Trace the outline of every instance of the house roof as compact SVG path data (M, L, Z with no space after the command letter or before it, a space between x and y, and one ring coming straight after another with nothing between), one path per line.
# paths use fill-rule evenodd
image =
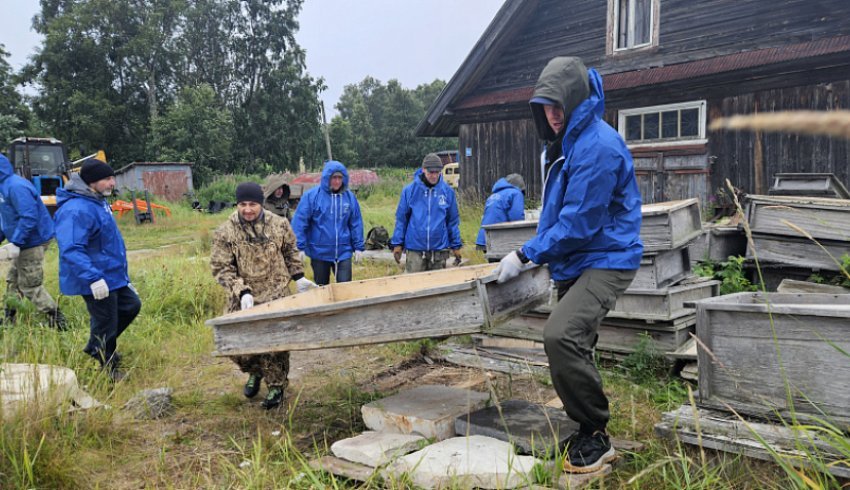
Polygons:
M537 0L506 1L464 62L434 102L416 129L417 136L453 136L457 134L458 124L455 119L455 111L527 103L533 92L533 85L488 93L469 95L481 79L490 69L504 47L509 44L513 35L521 29L538 4ZM687 80L801 60L850 52L850 36L844 35L777 47L773 47L716 56L710 58L644 69L616 72L616 65L602 74L606 93L622 90Z
M193 166L193 163L189 162L133 162L115 171L116 174L124 173L130 169L135 166Z

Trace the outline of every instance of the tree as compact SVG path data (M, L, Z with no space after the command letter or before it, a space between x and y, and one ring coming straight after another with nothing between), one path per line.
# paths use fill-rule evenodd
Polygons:
M4 152L11 140L23 134L29 119L29 110L23 103L22 98L17 89L13 70L7 59L9 54L0 43L0 144Z
M396 80L391 80L385 85L370 76L359 83L346 86L336 107L339 113L331 123L332 145L336 148L342 148L350 154L351 163L362 166L416 166L426 153L443 149L457 148L456 138L416 138L415 128L424 116L427 109L446 84L439 80L418 86L415 90L406 89Z
M230 173L238 170L232 157L232 148L234 136L233 122L230 113L220 102L211 86L205 84L197 87L186 88L181 91L177 100L166 112L156 119L154 126L154 146L158 149L157 158L164 161L182 161L194 163L194 176L198 185L208 182L213 174L220 173Z

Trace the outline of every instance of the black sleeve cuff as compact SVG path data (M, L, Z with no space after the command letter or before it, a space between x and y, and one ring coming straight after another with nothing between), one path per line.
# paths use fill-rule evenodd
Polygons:
M304 277L304 273L299 273L292 275L292 281L297 281Z
M530 259L523 253L522 249L518 249L516 252L518 257L523 264L526 264L530 262Z

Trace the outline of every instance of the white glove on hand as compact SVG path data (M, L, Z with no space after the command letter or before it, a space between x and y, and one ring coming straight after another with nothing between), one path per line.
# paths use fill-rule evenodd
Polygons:
M105 279L101 279L89 285L93 296L95 300L101 300L107 298L109 295L109 289Z
M318 287L317 284L310 280L305 277L302 277L296 281L296 288L298 293L302 293L311 289Z
M498 275L498 283L503 283L518 276L523 269L524 265L518 256L516 251L514 251L502 258L494 272L494 273Z
M20 254L20 248L16 245L12 243L8 243L0 248L0 260L13 260L17 258Z
M251 309L254 305L254 299L252 295L250 294L244 294L241 298L241 310Z
M355 263L358 263L362 261L363 257L363 251L355 251L354 254L353 258Z
M138 296L138 292L132 283L128 283L127 286L132 292Z
M299 254L299 259L302 263L303 264L305 262L306 256L304 252L302 251L300 251Z

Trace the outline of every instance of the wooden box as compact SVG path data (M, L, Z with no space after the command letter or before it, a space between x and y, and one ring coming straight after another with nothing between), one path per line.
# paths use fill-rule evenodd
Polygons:
M753 246L747 246L747 258L752 259L757 255L760 262L780 263L814 270L839 271L839 265L844 254L850 254L850 241L820 240L816 243L806 238L760 234L753 234Z
M768 193L772 195L797 196L817 196L831 198L846 199L850 199L850 193L847 189L837 178L833 173L778 173L774 175L774 182Z
M628 289L618 300L614 308L608 313L607 317L651 321L668 321L693 314L694 309L685 306L684 304L718 295L720 282L699 278L698 282L691 283L658 289Z
M709 407L727 410L725 404L743 413L761 417L789 416L792 408L799 415L822 416L821 411L836 421L850 424L850 338L850 296L825 294L739 293L697 302L697 335L704 345L699 348L699 386L701 403Z
M485 232L487 248L484 256L489 260L499 260L513 251L517 250L527 241L535 235L538 223L536 220L527 220L492 224L483 226Z
M656 203L643 205L642 212L641 240L643 241L645 253L679 248L698 237L702 232L700 209L698 199L694 198L686 200Z
M533 267L522 272L518 278L500 285L492 273L495 264L481 265L328 285L207 321L213 328L217 355L223 356L338 347L476 333L486 330L520 312L548 300L550 283L548 269L544 267Z
M639 269L630 287L634 289L655 289L674 284L688 276L691 269L688 246L677 249L650 254L644 254L641 260Z
M787 222L800 228L817 240L824 240L848 242L850 248L850 200L807 197L763 196L748 196L747 215L749 225L754 235L767 235L806 238L804 234L785 224Z
M597 349L623 354L629 354L635 351L644 335L648 335L657 354L661 354L675 350L685 343L690 337L690 333L695 332L696 318L694 314L671 321L652 323L647 323L642 321L610 318L604 319L598 329L598 337Z
M715 226L711 227L705 227L704 233L696 239L689 246L691 264L708 260L718 262L727 261L729 256L745 256L747 247L747 240L744 231L735 226Z

